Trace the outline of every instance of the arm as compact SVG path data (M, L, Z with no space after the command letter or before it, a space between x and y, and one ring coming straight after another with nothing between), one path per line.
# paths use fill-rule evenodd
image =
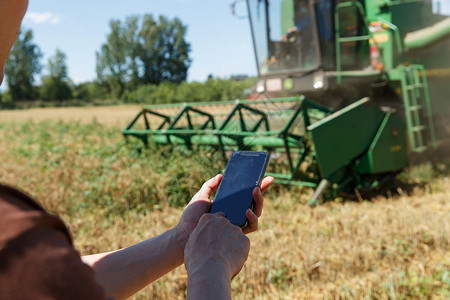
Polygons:
M105 289L107 295L117 299L121 299L129 297L155 280L182 264L184 260L184 249L189 237L198 224L199 220L209 209L211 202L210 197L217 189L222 176L218 175L205 183L200 190L192 199L185 209L178 225L162 234L121 250L91 255L82 257L83 261L94 269L97 280ZM273 177L266 177L261 184L261 190L257 187L254 192L255 205L253 211L247 210L247 217L250 224L243 230L246 234L257 230L258 224L258 218L261 214L263 206L263 200L262 193L271 185Z
M192 199L183 213L178 225L162 234L121 250L91 255L82 257L83 261L94 269L98 281L104 288L108 296L112 296L116 299L124 299L129 297L155 280L182 264L184 260L184 248L190 234L197 225L199 218L209 210L210 202L209 198L217 188L220 182L221 176L219 175L204 183L201 189Z
M87 256L82 257L82 260L93 268L96 274L97 281L103 286L108 296L112 296L116 299L126 299L150 283L179 266L183 263L183 253L184 247L187 241L187 236L181 231L179 227L175 227L157 236L120 250Z
M4 65L9 53L9 52L16 38L20 28L21 21L25 13L28 4L28 0L0 0L0 85L4 77L3 76Z
M207 214L202 216L185 247L185 265L188 275L187 299L194 299L198 300L207 299L231 299L231 288L230 283L231 279L239 273L248 257L250 246L249 240L244 234L240 228L230 223L221 212L213 215Z

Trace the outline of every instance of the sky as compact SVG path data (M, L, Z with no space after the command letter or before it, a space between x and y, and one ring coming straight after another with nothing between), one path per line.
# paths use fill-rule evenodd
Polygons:
M106 36L110 32L109 21L113 19L125 20L127 16L136 15L151 14L155 17L162 15L172 18L177 17L187 26L186 40L191 44L191 54L192 62L188 74L188 81L205 81L209 74L221 78L239 74L256 75L256 67L248 19L233 16L230 7L232 0L129 0L125 1L109 0L79 0L75 1L61 0L29 0L29 6L23 21L23 26L33 31L34 41L40 48L43 55L42 64L47 65L48 59L59 49L66 54L69 77L76 83L95 80L96 53L106 41ZM240 2L237 6L237 13L245 16L245 4Z

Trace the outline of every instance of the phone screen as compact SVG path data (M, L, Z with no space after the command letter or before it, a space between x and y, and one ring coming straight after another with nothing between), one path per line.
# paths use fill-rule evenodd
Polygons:
M253 189L259 185L261 180L264 175L269 158L268 153L264 152L241 151L237 151L232 153L227 165L217 192L212 204L210 213L223 212L230 221L233 224L241 227L245 225L247 221L245 212L248 208L252 208L253 202Z

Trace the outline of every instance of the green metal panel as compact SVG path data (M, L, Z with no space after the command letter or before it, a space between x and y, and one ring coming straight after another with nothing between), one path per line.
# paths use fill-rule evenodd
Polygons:
M369 20L373 20L379 17L380 17L390 22L391 20L391 14L389 9L386 9L382 10L381 7L385 7L390 5L391 0L366 0L365 2L365 6L366 14Z
M406 131L404 123L397 113L392 113L390 112L386 114L384 119L369 149L365 155L355 163L355 171L361 174L373 174L382 173L400 170L406 168L408 164L407 150Z
M393 24L391 24L392 18L391 10L385 8L392 4L390 0L365 0L365 6L368 22L381 21L383 24L380 29L373 32L373 39L371 40L371 44L376 46L379 50L383 64L386 69L390 69L394 67L394 44L397 48L397 52L402 52L402 45L401 45L397 27ZM393 38L393 34L395 34L395 41Z
M340 169L346 166L353 160L366 151L369 147L384 117L384 113L368 98L364 98L336 112L308 127L313 141L321 174L323 178L327 178Z

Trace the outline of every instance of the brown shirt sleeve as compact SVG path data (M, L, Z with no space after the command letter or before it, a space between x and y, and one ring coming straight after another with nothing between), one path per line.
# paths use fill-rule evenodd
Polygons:
M70 235L64 223L57 217L49 214L28 196L16 190L6 186L0 185L0 299L106 299L104 289L96 282L94 271L87 265L82 262L79 253L73 248Z

